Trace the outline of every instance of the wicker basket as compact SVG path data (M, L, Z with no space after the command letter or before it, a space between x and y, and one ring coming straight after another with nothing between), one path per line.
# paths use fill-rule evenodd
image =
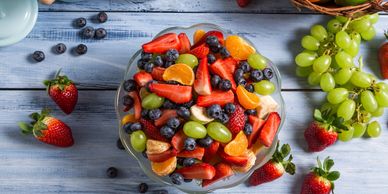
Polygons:
M339 16L352 17L352 18L361 16L367 14L375 13L381 11L387 11L388 9L388 2L386 2L382 0L371 0L365 3L359 5L353 6L345 6L341 7L337 6L333 3L317 4L313 3L308 0L291 0L292 3L299 9L302 7L308 8L308 9L322 13L335 16Z

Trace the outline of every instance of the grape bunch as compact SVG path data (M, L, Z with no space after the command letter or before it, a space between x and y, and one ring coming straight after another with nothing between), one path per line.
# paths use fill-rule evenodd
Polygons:
M373 26L378 20L378 14L367 15L354 19L338 16L327 23L327 28L321 25L315 25L311 27L310 34L303 37L301 41L301 45L305 50L297 55L295 61L297 65L296 72L297 76L302 77L306 77L309 85L319 85L322 90L327 93L327 102L321 106L322 111L330 111L331 114L337 117L341 117L347 129L338 131L338 138L343 141L348 141L356 137L362 137L366 132L369 137L379 137L382 128L377 121L371 121L373 117L381 117L384 113L384 108L388 106L388 85L383 82L378 82L376 76L362 71L363 62L360 56L357 65L356 61L360 45L362 40L368 41L374 38L376 34L375 28Z

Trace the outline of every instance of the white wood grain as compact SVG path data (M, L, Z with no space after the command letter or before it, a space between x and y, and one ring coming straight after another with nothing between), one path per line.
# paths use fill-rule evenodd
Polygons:
M117 124L113 107L114 91L81 91L79 103L74 113L69 116L64 116L49 99L43 91L13 91L1 90L0 117L1 129L0 144L0 193L37 193L41 194L66 193L137 193L137 185L141 182L147 182L150 186L150 190L166 189L171 193L180 193L176 189L154 183L143 174L134 160L125 152L116 148L117 132ZM375 139L356 139L346 143L339 142L335 145L318 154L307 153L303 135L304 130L311 118L311 113L314 106L320 103L324 96L322 92L283 92L287 106L287 120L280 134L280 141L290 143L297 168L297 174L293 177L286 175L277 181L256 187L248 187L244 184L227 190L220 190L214 193L299 193L303 177L315 163L315 158L330 156L336 161L334 168L341 171L341 177L336 183L336 193L356 193L360 194L373 193L383 193L388 190L388 166L383 163L387 160L388 152L386 148L388 146L387 113L380 119L383 129L382 135ZM75 143L74 147L67 149L59 149L41 143L28 136L21 135L15 122L28 120L26 116L30 113L41 109L43 107L49 107L54 109L53 114L67 123L72 127ZM115 179L106 179L105 170L112 165L120 169L120 176Z

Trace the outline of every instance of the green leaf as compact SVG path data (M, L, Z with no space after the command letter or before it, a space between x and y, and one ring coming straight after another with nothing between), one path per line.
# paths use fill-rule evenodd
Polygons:
M318 121L323 122L324 120L322 117L322 115L319 109L315 109L314 112L314 119Z
M292 175L294 175L296 171L296 167L294 163L290 162L286 165L285 171L289 174Z
M283 158L287 157L290 153L291 149L289 144L283 144L281 148L281 151Z
M329 158L326 158L324 163L324 167L326 171L330 171L330 170L334 164L334 161L328 157Z
M318 168L323 169L321 168L323 167L321 162L318 156L317 158Z
M18 122L18 125L21 130L23 134L31 134L32 132L32 126L30 124L23 122Z
M39 120L40 114L36 112L29 115L29 117L35 121Z
M332 171L334 172L330 172L327 176L326 178L330 181L334 181L338 179L340 177L340 173L337 171Z

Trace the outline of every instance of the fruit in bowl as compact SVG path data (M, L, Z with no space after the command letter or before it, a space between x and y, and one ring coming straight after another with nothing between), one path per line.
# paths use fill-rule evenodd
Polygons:
M128 151L138 160L145 173L155 180L174 185L181 190L189 192L204 192L236 185L247 179L250 174L270 159L276 145L277 135L284 119L284 106L280 91L280 77L276 67L266 58L257 52L254 46L246 39L240 36L227 33L215 25L207 24L201 24L186 28L171 28L162 32L153 40L142 45L142 49L132 58L125 79L118 91L116 102L117 113L120 119L120 137ZM192 36L193 42L188 38Z

